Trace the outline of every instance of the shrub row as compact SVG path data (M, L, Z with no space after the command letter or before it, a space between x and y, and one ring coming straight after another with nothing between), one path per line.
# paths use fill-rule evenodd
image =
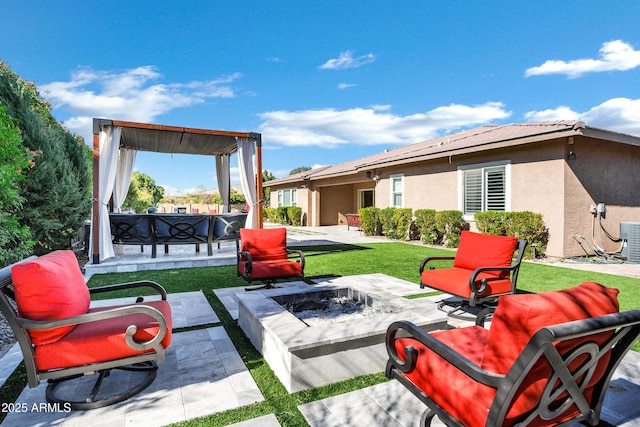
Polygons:
M364 234L368 236L381 235L391 239L410 240L420 240L426 244L441 244L447 247L458 247L461 231L469 229L469 224L464 220L462 212L457 210L436 211L432 209L420 209L413 211L409 208L387 208L381 209L373 207L358 210ZM542 215L531 212L500 212L490 211L475 214L474 218L479 232L487 234L516 236L520 239L526 239L529 243L524 257L531 258L543 255L548 239L548 231L543 222Z
M265 207L263 210L263 217L265 221L281 224L291 225L298 226L302 224L302 208L298 207L276 207L278 208Z
M503 212L490 211L476 213L474 217L478 231L486 234L507 235L511 235L528 241L528 246L525 252L525 257L530 258L534 258L540 256L544 256L546 246L548 242L548 230L544 223L542 214L527 211L519 212Z

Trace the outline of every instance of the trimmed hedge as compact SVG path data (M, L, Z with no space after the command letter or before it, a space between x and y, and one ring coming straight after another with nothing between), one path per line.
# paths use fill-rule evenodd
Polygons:
M419 233L421 242L427 244L437 244L441 242L442 238L442 233L436 228L436 211L433 209L417 209L414 213L414 223Z
M489 211L476 213L474 217L478 231L486 234L505 235L511 235L528 241L528 245L525 251L525 258L532 258L544 256L547 243L548 243L548 230L545 225L541 214L528 211L518 212L506 212Z
M374 236L381 235L382 231L382 227L379 218L380 213L380 209L375 207L368 207L366 208L362 208L358 210L358 214L359 214L363 232L365 236Z
M268 222L277 222L276 217L276 209L271 207L264 207L263 210L263 219Z
M469 225L463 218L463 213L458 210L448 210L444 211L440 211L436 212L435 219L436 228L443 236L443 244L447 247L453 248L459 245L461 231L469 229Z
M300 226L302 223L302 208L298 207L288 207L286 213L287 211L287 216L288 224L295 226Z
M461 230L469 230L469 224L464 220L462 211L456 210L435 211L434 209L419 209L414 211L410 208L383 208L369 207L358 210L364 236L384 236L390 239L405 240L419 239L426 244L440 244L452 248L459 246ZM545 225L541 214L526 211L522 212L508 212L489 211L476 213L474 217L478 232L496 235L509 235L529 241L524 258L533 258L543 256L548 242L548 230ZM298 226L302 224L302 209L298 207L264 208L264 216L267 221Z
M409 231L412 219L412 208L396 208L391 207L380 210L379 214L379 218L381 225L383 235L390 239L407 240L409 239Z
M284 224L298 226L302 224L302 208L298 207L279 207L275 208L269 207L265 207L263 210L263 217L266 221L275 223L280 224Z

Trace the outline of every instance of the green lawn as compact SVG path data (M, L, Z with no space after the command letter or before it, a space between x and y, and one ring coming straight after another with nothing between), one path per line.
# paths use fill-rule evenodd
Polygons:
M308 425L296 407L301 404L365 387L386 381L383 373L365 376L312 390L288 394L259 353L253 347L212 291L221 288L247 285L244 281L236 276L236 266L228 266L96 275L89 281L89 287L140 280L152 280L161 284L171 293L202 290L218 316L265 398L263 402L179 424L186 426L223 426L274 412L282 426L303 426ZM325 246L299 247L304 251L306 260L305 275L308 279L330 276L347 276L371 273L382 273L419 284L418 266L424 257L436 255L451 255L452 251L396 242L350 245L345 244ZM526 262L522 265L517 288L532 292L565 289L585 281L594 281L620 290L619 298L622 311L640 307L640 279L586 272L542 264ZM0 391L0 400L13 402L25 384L24 368L20 367ZM636 343L635 350L640 350L640 343ZM128 294L122 293L114 296L124 296Z

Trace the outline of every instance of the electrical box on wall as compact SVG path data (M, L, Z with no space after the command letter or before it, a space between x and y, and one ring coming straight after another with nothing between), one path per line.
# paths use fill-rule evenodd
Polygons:
M620 237L623 241L622 256L629 261L636 262L640 262L640 222L626 222L624 223L620 223Z

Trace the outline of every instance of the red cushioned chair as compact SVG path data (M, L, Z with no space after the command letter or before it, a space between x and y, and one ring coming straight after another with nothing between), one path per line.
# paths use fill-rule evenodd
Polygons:
M415 325L402 321L393 323L387 330L386 343L389 356L386 373L389 378L396 378L428 407L422 417L422 425L429 426L434 414L448 426L551 426L585 422L591 425L598 425L604 396L612 375L622 358L640 335L640 310L618 313L617 291L592 282L586 282L571 289L534 294L509 295L500 297L489 330L478 325L427 334Z
M72 409L88 409L106 406L125 400L149 386L156 377L157 363L164 361L164 351L170 345L172 325L171 312L164 289L155 282L138 282L92 288L87 287L73 251L57 251L40 257L33 257L0 270L0 308L13 330L23 353L29 387L37 387L41 380L49 380L46 395L48 402L61 403ZM133 288L146 288L161 295L161 300L145 302L140 296L135 304L90 309L90 296L94 294ZM74 391L76 385L70 386L70 381L80 382L80 378L98 373L94 388L89 387L85 396L77 396ZM117 375L109 375L112 369L123 369L130 373L130 380L115 384ZM100 388L110 380L111 385Z
M455 256L446 256L428 257L423 260L419 268L421 279L420 288L427 287L441 291L454 296L454 298L445 300L438 306L443 310L445 305L452 306L446 310L451 315L456 317L456 312L465 311L479 311L475 308L485 309L481 315L486 316L495 309L495 302L500 295L516 293L516 285L519 269L527 242L510 236L500 236L476 233L464 230L461 234L459 246ZM453 267L436 269L432 266L427 269L427 263L439 260L453 260ZM517 258L513 259L517 250Z
M237 253L237 273L248 282L260 281L264 286L250 289L264 289L274 288L278 279L297 277L304 279L304 271L305 259L302 251L287 249L286 240L286 228L264 229L251 229L241 228L239 235L239 241L236 239ZM289 258L289 254L294 254L298 258Z

